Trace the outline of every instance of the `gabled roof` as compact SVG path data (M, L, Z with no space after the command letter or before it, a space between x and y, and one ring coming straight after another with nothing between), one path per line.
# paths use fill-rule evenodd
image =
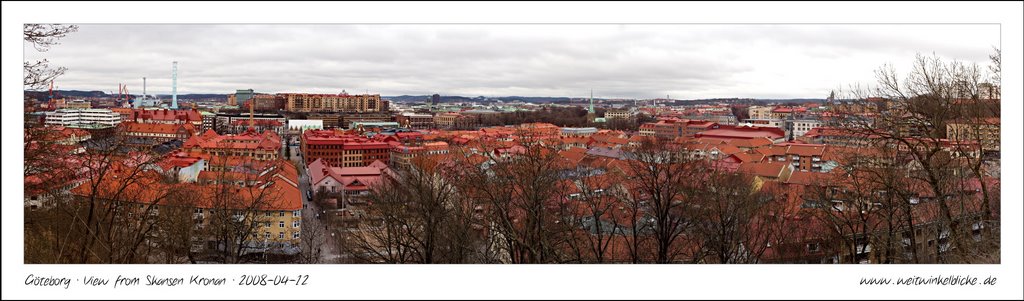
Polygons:
M741 162L748 163L754 163L763 161L765 157L762 153L756 153L743 152L739 153L731 154Z
M740 148L756 148L769 145L772 145L774 141L768 138L762 137L747 139L733 139L727 143Z
M741 163L738 170L741 173L751 174L757 176L772 178L778 178L782 176L784 171L793 167L786 163L768 162L769 163Z
M147 123L133 122L129 121L120 123L120 125L126 132L133 133L144 133L167 134L176 134L180 131L183 130L191 134L195 132L195 127L190 123L182 124Z

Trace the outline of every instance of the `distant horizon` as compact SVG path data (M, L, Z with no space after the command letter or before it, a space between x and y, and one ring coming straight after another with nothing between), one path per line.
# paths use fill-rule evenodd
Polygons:
M23 44L24 61L46 59L53 65L69 68L55 83L69 91L98 86L114 92L119 83L127 83L132 90L142 91L142 77L148 78L148 92L170 95L172 61L178 61L177 91L182 94L217 94L202 91L233 91L238 88L264 87L266 91L305 91L311 93L336 93L343 89L382 95L496 95L588 97L592 89L597 98L652 99L670 95L672 99L721 98L726 97L784 99L820 95L847 85L874 82L874 70L888 63L905 74L918 53L986 67L995 46L1000 44L999 24L809 24L769 25L747 24L415 24L79 24L79 30L66 36L47 52L38 52L32 45Z
M828 98L802 97L772 98L760 97L718 97L696 98L632 98L610 97L599 97L595 96L594 99L609 100L619 100L617 99L630 100L669 99L676 100L704 100L727 99L777 100L823 100ZM558 96L550 96L552 95L540 96L504 95L499 96L482 96L486 98L508 98L512 97L533 98L562 98L579 99L588 97ZM116 93L110 94L110 91L96 90L82 90L74 89L70 90L62 89L55 89L54 92L101 92L107 95L116 95ZM388 95L380 94L381 98L396 97L429 97L434 94L416 94ZM193 95L222 95L227 96L235 93L179 93L178 96ZM447 95L441 94L440 97L453 97L476 98L481 97L481 95L470 96L468 95ZM273 94L296 93L306 93L304 92L260 92L256 91L255 94ZM172 96L172 94L158 93L148 93L145 95L158 96ZM24 90L24 92L46 93L49 90ZM131 95L144 95L141 93L128 93ZM319 94L340 94L338 93L316 93ZM365 93L349 93L355 95L360 95ZM369 93L375 95L379 93Z

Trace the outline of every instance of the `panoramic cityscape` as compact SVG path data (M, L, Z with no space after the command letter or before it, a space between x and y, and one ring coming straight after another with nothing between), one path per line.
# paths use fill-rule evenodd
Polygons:
M362 264L366 263L511 264L908 264L1001 263L1001 61L999 27L964 25L683 25L679 27L639 25L292 25L24 24L24 264Z

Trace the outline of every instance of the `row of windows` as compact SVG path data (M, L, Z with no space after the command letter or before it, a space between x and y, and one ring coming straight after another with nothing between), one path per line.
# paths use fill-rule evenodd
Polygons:
M292 233L292 239L296 239L300 238L300 233L299 231L290 232ZM281 231L283 232L278 232L278 239L284 239L285 237L285 232ZM265 232L264 234L264 238L267 239L271 239L271 232ZM255 237L256 235L254 232L253 236Z
M300 210L294 210L296 211L291 211L293 217L298 217L302 214ZM278 217L282 217L286 216L286 211L278 211ZM266 217L270 217L274 214L273 213L272 211L267 211L264 213Z

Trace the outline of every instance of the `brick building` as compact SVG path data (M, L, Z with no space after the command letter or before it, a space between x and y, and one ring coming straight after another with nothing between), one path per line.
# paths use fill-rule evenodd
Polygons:
M301 148L306 164L310 164L318 159L322 159L331 166L344 167L358 167L367 166L374 161L389 162L390 147L386 142L373 141L367 138L348 134L335 130L306 130L301 137Z
M339 94L318 94L296 93L282 93L277 95L283 97L285 104L285 110L292 112L378 112L387 111L386 101L382 101L379 94L374 94L352 95L344 92Z

